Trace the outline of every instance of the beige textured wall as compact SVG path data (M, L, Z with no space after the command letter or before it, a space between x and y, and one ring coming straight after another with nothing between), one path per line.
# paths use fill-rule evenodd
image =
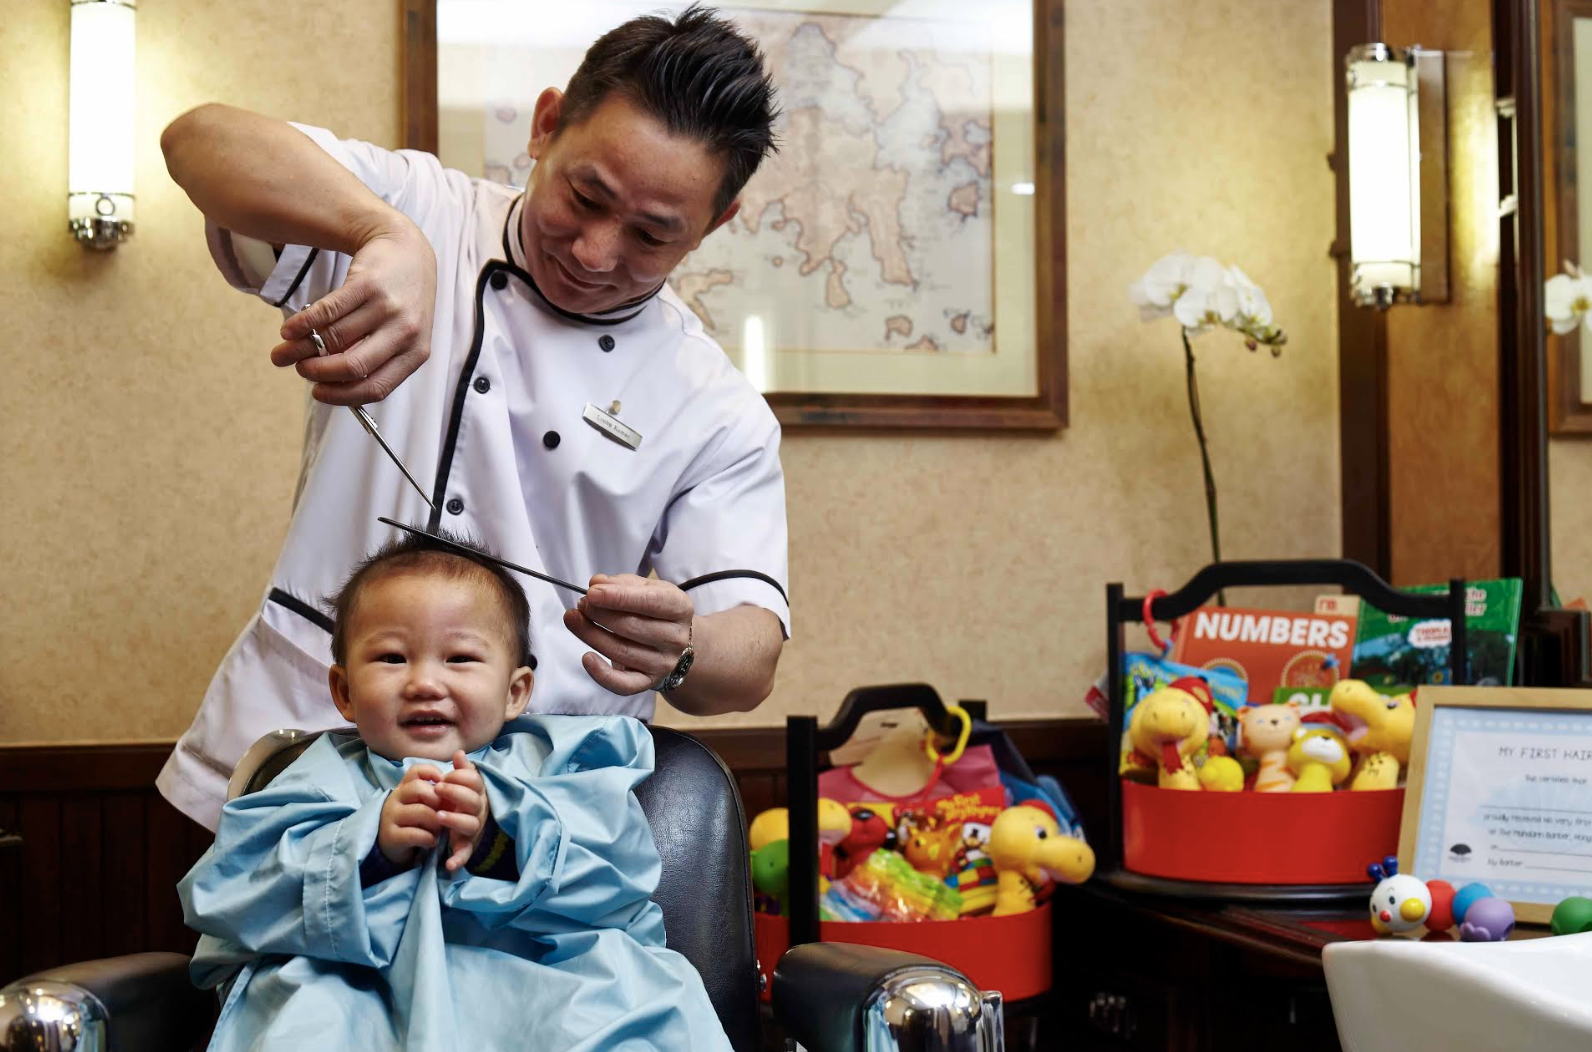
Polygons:
M1231 558L1336 554L1339 542L1334 272L1325 250L1332 236L1330 6L1326 0L1222 0L1195 5L1155 0L1072 0L1067 9L1068 234L1072 428L1055 437L796 433L786 437L796 627L772 701L738 722L772 724L791 711L830 711L851 685L922 678L949 696L985 696L1001 716L1071 713L1103 663L1103 584L1121 578L1132 589L1176 585L1207 558L1197 450L1191 440L1175 324L1140 325L1125 288L1157 255L1179 246L1241 264L1268 292L1292 342L1278 361L1217 335L1198 343L1203 406L1223 501L1224 553ZM263 364L274 312L227 293L200 244L198 216L164 178L155 142L160 126L184 107L208 97L309 119L390 145L396 136L396 22L392 0L358 0L334 6L282 0L265 13L195 0L151 0L140 7L140 233L110 259L87 257L63 237L65 10L56 0L7 0L0 85L4 105L0 149L27 178L0 183L0 272L20 277L0 287L11 339L0 418L11 512L0 570L0 740L169 739L184 728L212 669L258 596L283 529L297 450L300 387Z

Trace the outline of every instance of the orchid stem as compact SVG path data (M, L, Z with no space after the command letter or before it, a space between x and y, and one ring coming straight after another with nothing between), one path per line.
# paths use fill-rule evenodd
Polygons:
M1199 445L1202 462L1213 562L1221 563L1216 486L1211 466L1199 403L1194 357L1187 330L1183 328L1182 337L1186 360L1187 389L1192 422ZM1218 606L1226 606L1225 590L1218 590Z

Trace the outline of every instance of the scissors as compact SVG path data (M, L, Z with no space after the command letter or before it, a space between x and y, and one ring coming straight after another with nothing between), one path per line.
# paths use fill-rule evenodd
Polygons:
M360 423L362 427L381 447L429 507L435 512L436 506L390 446L385 441L372 418L361 405L348 406ZM318 356L323 356L328 353L325 342L318 332L312 329L310 335Z

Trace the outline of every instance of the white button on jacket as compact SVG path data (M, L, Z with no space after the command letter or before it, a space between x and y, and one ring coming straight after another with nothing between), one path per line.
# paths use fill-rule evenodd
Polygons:
M224 658L193 722L162 770L157 785L179 809L214 829L231 769L250 743L275 728L323 729L344 724L328 696L329 619L322 599L336 592L355 564L394 534L377 516L468 533L510 560L582 585L595 573L651 572L687 588L700 615L748 604L774 611L788 636L787 535L779 426L768 406L669 288L642 303L591 318L566 314L542 298L527 273L519 233L519 191L443 168L432 155L380 148L295 125L389 203L416 222L434 247L439 273L430 358L387 399L367 407L384 436L438 505L433 513L348 411L308 400L302 466L286 540L258 609ZM523 577L531 611L532 648L537 660L531 708L540 712L652 715L654 694L615 697L591 679L579 662L587 649L560 620L578 596ZM266 275L250 245L211 225L207 232L212 256L230 283L294 314L342 284L349 256L288 245ZM617 400L622 422L643 437L633 450L582 419L588 402L606 411Z

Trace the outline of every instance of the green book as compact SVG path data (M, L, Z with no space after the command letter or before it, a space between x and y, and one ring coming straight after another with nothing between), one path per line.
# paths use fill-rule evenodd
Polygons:
M1379 688L1401 685L1445 684L1449 681L1450 628L1446 620L1415 620L1385 613L1362 601L1351 667L1353 676ZM1520 578L1506 579L1467 582L1466 625L1469 673L1472 685L1504 686L1511 685L1523 590ZM1419 594L1447 594L1446 583L1404 589Z

